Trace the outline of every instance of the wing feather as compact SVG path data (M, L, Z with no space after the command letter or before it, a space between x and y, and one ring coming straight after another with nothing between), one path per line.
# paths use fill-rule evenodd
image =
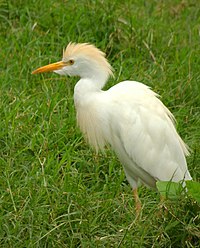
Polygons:
M134 180L140 179L143 183L150 184L151 178L157 180L170 181L168 180L179 181L185 179L190 181L191 177L188 171L185 157L188 153L187 147L178 134L174 126L174 118L170 111L169 111L157 97L157 95L146 86L140 83L131 81L126 81L112 87L107 93L107 99L106 103L110 106L106 108L106 112L109 118L109 123L107 123L107 129L109 125L109 133L113 135L107 134L105 138L111 145L124 164L125 172L130 171L135 176Z

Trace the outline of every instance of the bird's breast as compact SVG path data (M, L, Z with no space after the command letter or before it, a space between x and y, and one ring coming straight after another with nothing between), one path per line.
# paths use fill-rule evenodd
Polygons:
M106 141L104 133L104 122L101 118L99 111L95 103L91 104L90 102L90 104L78 105L76 105L77 117L77 123L89 144L94 147L96 151L97 151L104 148Z

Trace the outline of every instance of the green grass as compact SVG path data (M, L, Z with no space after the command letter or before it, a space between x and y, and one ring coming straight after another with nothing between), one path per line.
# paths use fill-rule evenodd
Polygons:
M57 61L61 58L62 50L69 41L80 42L91 42L107 53L108 58L115 70L115 79L111 79L106 88L122 80L130 79L144 82L161 95L163 101L175 115L179 132L192 151L188 161L188 166L194 179L199 182L200 174L200 74L199 70L200 60L199 32L200 26L200 5L198 0L180 1L176 0L164 1L74 1L38 1L12 1L0 0L0 168L0 247L162 247L199 247L200 227L199 206L194 200L182 197L179 201L165 201L163 208L159 198L159 194L143 187L139 191L143 207L140 219L136 217L131 189L125 178L122 167L113 153L108 150L103 154L96 155L84 141L80 132L76 126L75 113L73 102L73 87L78 79L61 77L55 74L31 75L32 70L47 63Z

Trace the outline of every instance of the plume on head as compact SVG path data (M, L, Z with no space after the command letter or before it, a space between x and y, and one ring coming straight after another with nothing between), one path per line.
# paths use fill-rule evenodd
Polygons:
M70 42L67 46L65 50L63 52L63 62L66 59L73 57L84 57L84 58L92 61L95 62L105 70L108 75L109 76L113 76L112 68L105 57L105 53L104 53L93 45L88 43L74 43Z

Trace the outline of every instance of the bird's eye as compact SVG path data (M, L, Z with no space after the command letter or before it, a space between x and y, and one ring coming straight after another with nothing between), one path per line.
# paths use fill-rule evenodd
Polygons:
M72 65L74 64L74 60L69 60L69 64Z

